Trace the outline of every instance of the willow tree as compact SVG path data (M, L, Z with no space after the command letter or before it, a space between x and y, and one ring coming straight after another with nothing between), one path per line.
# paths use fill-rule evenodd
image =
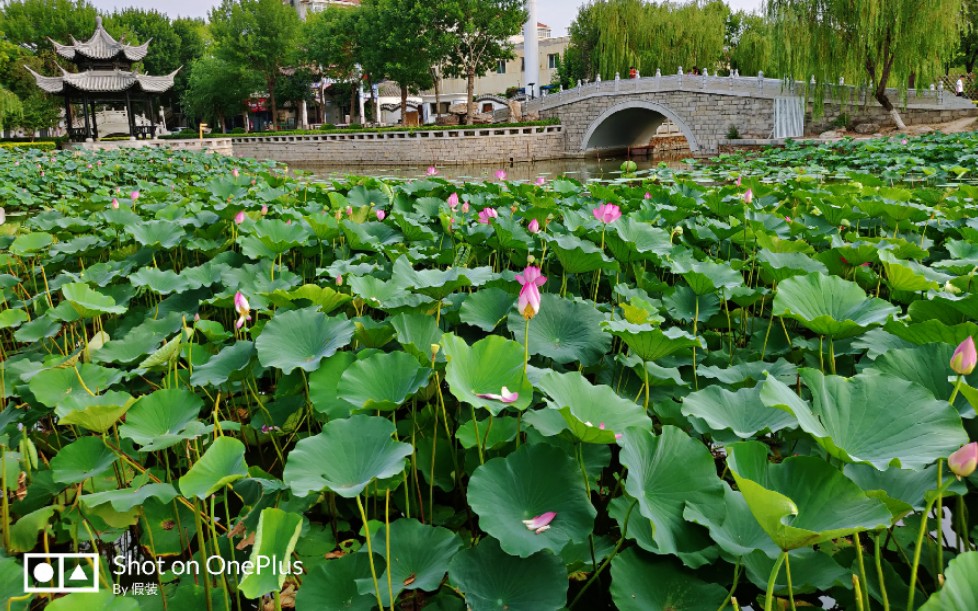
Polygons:
M889 113L898 129L906 128L886 90L890 82L905 86L913 77L927 77L939 74L944 59L954 53L959 42L960 18L963 0L798 0L768 0L767 10L775 43L775 58L784 76L807 81L813 75L818 84L814 93L818 100L825 94L826 85L844 78L845 82L869 87L878 103Z

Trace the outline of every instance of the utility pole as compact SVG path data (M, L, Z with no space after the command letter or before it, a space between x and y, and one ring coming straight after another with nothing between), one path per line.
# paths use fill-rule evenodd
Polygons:
M538 97L540 84L539 61L539 42L536 0L527 0L526 5L528 16L524 29L524 70L523 80L527 97L532 99Z

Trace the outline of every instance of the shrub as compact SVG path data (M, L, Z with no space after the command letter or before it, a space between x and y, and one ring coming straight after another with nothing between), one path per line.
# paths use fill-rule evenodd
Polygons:
M739 130L735 125L731 124L727 128L726 138L729 140L736 140L741 138Z

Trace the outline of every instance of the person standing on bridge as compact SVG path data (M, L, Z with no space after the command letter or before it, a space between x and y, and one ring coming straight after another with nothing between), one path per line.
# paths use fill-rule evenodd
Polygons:
M964 93L964 75L960 75L956 83L956 95L959 97L963 97Z

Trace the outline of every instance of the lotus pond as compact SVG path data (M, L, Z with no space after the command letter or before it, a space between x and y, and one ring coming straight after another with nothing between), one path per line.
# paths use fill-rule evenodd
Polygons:
M504 180L458 184L433 176L406 182L359 178L323 183L256 161L163 151L103 153L0 151L0 195L7 219L0 229L0 490L0 597L10 609L397 609L546 611L563 609L684 610L835 608L957 610L978 609L978 476L974 475L978 376L971 337L978 335L978 189L965 183L976 170L977 134L788 148L756 157L733 155L683 171L660 167L602 185L561 178L538 185ZM25 593L53 579L23 554L98 553L94 593Z

